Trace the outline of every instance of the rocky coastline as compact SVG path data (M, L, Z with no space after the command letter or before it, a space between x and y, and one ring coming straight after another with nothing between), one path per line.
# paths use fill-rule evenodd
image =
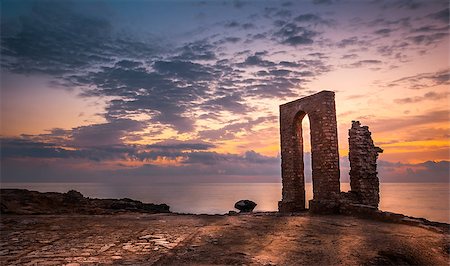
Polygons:
M224 215L203 215L170 213L170 207L164 204L150 204L128 199L94 199L88 198L75 191L64 193L45 193L15 189L1 189L0 242L0 265L7 265L164 265L447 265L450 260L450 245L449 224L435 222L372 209L364 205L346 209L346 213L336 214L313 214L308 211L288 214L275 212L234 212Z
M161 204L143 203L139 201L126 198L120 199L100 199L84 197L79 191L71 190L66 193L46 192L45 193L23 189L0 189L0 201L1 205L0 212L2 214L87 214L95 215L106 214L113 214L127 212L156 213L170 213L170 207L165 204Z

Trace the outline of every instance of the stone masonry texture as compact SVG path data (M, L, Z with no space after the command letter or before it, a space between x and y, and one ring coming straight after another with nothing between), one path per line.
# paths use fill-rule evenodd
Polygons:
M340 191L340 182L338 142L335 103L335 96L333 91L322 91L321 92L281 105L280 106L280 126L282 170L282 181L283 185L282 194L282 199L279 203L279 212L292 212L305 210L305 196L302 131L302 121L307 113L310 121L312 165L313 199L310 203L311 210L318 210L325 209L337 202Z
M377 162L378 154L384 151L380 148L375 146L371 137L371 133L367 126L361 126L359 121L352 121L352 126L349 130L349 146L350 176L350 180L351 192L355 194L359 203L376 207L378 207L379 201L379 180L377 174Z

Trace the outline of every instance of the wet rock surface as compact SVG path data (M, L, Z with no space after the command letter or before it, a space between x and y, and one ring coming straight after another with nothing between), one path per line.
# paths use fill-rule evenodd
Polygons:
M50 192L44 193L22 189L0 189L1 211L2 214L65 214L69 213L84 214L111 214L121 212L168 213L170 206L163 204L158 204L144 203L126 198L122 199L98 199L86 198L79 192L71 190L66 193L62 193Z
M257 205L256 203L250 200L239 200L239 201L235 203L234 207L242 212L252 212L253 210Z
M447 265L449 260L447 251L449 240L448 234L416 226L383 222L338 215L311 215L307 213L285 216L274 213L258 213L230 216L128 213L111 215L2 215L0 221L0 265L7 265L195 265L367 265L392 264Z

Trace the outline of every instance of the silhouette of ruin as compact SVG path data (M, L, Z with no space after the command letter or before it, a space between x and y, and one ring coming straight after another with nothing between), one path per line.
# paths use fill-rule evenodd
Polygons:
M384 151L380 148L375 146L371 137L371 133L366 125L361 127L359 121L352 121L352 126L349 130L349 149L350 173L350 180L351 192L353 192L357 198L357 201L363 204L378 207L379 201L379 180L377 176L377 166L376 162L378 157L378 153L382 153Z
M376 169L376 162L378 155L382 150L374 145L367 126L361 127L358 121L352 121L352 127L349 131L349 148L351 191L347 193L340 192L340 175L338 141L335 102L335 94L331 91L322 91L315 94L290 102L280 105L280 122L282 182L283 186L282 193L282 199L278 204L280 212L295 212L305 210L305 190L302 129L302 120L307 114L310 121L311 154L312 172L313 198L309 203L310 210L314 212L338 212L342 209L348 210L349 206L362 205L378 209L379 197L379 182Z

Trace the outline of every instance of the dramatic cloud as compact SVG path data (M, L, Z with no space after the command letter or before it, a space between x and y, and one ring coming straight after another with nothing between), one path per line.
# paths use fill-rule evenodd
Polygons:
M336 105L341 116L365 117L375 136L397 135L407 129L421 140L440 141L447 128L448 113L445 109L448 95L444 87L449 85L448 63L443 55L449 40L448 7L438 1L390 1L350 2L334 0L293 1L289 2L261 1L202 2L183 5L175 1L147 1L127 3L126 10L121 3L111 2L99 3L68 1L61 2L44 0L18 4L7 1L2 6L1 26L2 86L2 124L6 127L18 127L1 136L2 176L8 180L48 180L101 181L110 177L119 180L123 177L160 180L190 176L209 181L230 176L261 176L264 181L279 182L278 105L324 89L336 90ZM397 167L413 170L400 173L414 180L417 175L431 173L443 168L441 164L408 165L404 154L397 159L404 162ZM74 118L55 119L60 110L77 110ZM442 144L427 160L442 159ZM414 89L428 88L427 93L410 95L407 88ZM398 145L411 138L403 136L396 138ZM42 120L52 124L43 130ZM391 137L385 143L394 144Z
M139 42L116 38L110 23L105 19L86 15L77 12L73 3L49 1L34 4L29 15L20 17L15 22L2 17L2 26L1 37L3 61L2 66L12 71L21 73L40 72L48 74L60 75L90 66L95 63L111 62L113 57L128 54L133 54L141 56L147 56L153 54L155 50L150 45Z

